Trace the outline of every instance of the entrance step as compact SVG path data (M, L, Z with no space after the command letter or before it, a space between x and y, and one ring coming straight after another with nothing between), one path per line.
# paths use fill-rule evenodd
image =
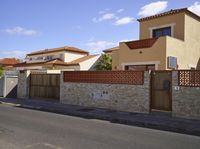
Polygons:
M167 117L171 117L172 115L171 111L164 111L160 110L152 109L150 113L152 115L157 116L161 116L164 117L162 116Z

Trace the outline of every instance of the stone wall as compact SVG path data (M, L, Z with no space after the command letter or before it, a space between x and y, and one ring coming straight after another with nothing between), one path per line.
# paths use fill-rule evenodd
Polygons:
M178 86L178 73L177 71L173 71L172 84L173 91L172 96L172 115L178 117L192 118L196 119L200 119L200 88L198 87L186 87Z
M148 72L145 72L144 83L144 85L134 85L112 84L108 84L86 83L79 83L63 82L63 71L61 75L60 95L60 99L61 103L76 105L80 105L88 107L92 107L105 108L115 110L125 111L132 112L137 112L148 113L150 109L149 110L150 98L150 76Z
M18 75L18 81L17 94L17 98L23 98L21 99L25 98L28 98L29 96L29 85L30 71L20 71Z

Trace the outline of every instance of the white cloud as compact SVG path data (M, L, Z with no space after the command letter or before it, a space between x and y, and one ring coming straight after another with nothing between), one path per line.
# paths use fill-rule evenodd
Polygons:
M89 41L86 45L89 49L89 51L93 54L98 54L102 52L102 50L104 50L108 48L117 45L115 43L107 41Z
M146 5L141 8L139 13L138 14L139 16L144 17L154 15L161 12L167 8L168 4L168 2L166 1L156 1L158 2L154 2Z
M193 5L188 8L189 10L195 13L200 16L200 2L195 2Z
M117 10L118 13L120 13L124 11L124 9L121 9Z
M100 22L107 20L115 19L116 17L114 13L107 13L105 14L104 14L98 18L93 18L93 22L97 23Z
M107 13L109 14L104 14L101 19L101 21L106 20L112 19L115 18L115 14L111 13Z
M108 20L112 20L114 22L111 24L116 25L123 25L128 24L134 22L134 18L130 17L120 17L119 18L118 13L120 13L124 11L124 9L119 9L114 13L106 13L104 12L109 11L112 9L106 9L108 10L100 11L99 14L100 14L99 17L95 17L91 20L96 23L100 23L100 22Z
M125 17L121 18L117 20L116 19L115 25L124 25L129 24L134 22L134 18L130 17Z
M137 39L123 39L118 42L121 43L119 42L124 42L133 41Z
M3 58L13 58L11 57L15 58L19 58L21 59L25 58L25 57L27 53L27 51L18 50L6 51L1 50L0 53L1 51L1 56L0 57Z
M30 29L26 29L22 27L18 26L15 27L6 29L4 31L9 34L22 35L29 36L33 36L38 34L39 33L35 30Z

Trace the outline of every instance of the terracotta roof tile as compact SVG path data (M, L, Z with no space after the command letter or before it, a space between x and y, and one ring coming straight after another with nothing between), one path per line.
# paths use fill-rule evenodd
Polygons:
M55 59L53 60L52 60L45 62L31 63L27 63L25 62L14 65L16 67L25 67L34 66L49 65L61 65L66 66L77 65L79 64L75 64L67 63L59 59Z
M170 15L174 15L175 14L184 12L197 19L200 20L200 16L197 15L190 11L186 8L183 8L179 9L174 9L173 11L173 9L169 11L162 13L151 16L145 17L137 20L140 22L148 20L157 18Z
M110 53L114 51L119 50L119 46L111 48L110 48L103 51L105 53Z
M131 49L135 49L148 48L152 47L155 42L156 42L158 38L149 38L151 39L146 39L133 41L125 42L126 45Z
M20 62L19 59L13 58L2 58L4 59L0 59L0 65L5 65L6 66L10 65L14 65Z
M51 60L47 62L44 62L44 65L68 65L68 63L66 63L63 61L59 59L53 59L55 60Z
M98 55L87 55L89 56L85 56L83 57L78 59L71 62L65 62L59 59L54 59L46 62L30 63L23 62L23 63L16 64L15 67L24 67L33 66L48 65L59 65L68 66L79 65L79 63L80 63L96 56Z
M65 51L75 52L76 53L89 54L89 52L73 47L65 46L63 47L55 48L42 50L34 52L27 54L27 56L38 55L42 54L51 53Z

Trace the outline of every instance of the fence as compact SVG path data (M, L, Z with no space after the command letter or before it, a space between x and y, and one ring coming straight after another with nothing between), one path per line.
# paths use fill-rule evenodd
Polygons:
M142 71L67 71L69 72L64 72L64 82L68 82L85 83L94 83L111 84L120 84L139 85L143 85L144 83L144 72Z
M192 87L200 87L200 71L196 70L182 70L178 71L178 74L179 86Z
M35 73L30 75L30 97L33 98L45 98L59 100L60 88L60 75L58 74L41 74Z
M91 71L87 72L77 71L75 72L71 71L69 72L62 72L62 78L60 88L60 102L62 103L76 105L80 105L88 107L94 107L125 111L134 112L141 112L148 113L149 111L150 82L150 76L149 72L137 71Z

